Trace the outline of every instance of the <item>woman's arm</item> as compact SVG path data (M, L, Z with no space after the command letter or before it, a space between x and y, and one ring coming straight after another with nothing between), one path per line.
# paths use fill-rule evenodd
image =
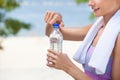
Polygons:
M92 25L93 24L90 24L85 26L79 27L60 27L60 29L63 35L63 39L66 40L79 41L83 40L89 30ZM52 27L50 24L47 24L46 29L46 35L49 36L53 28Z
M46 33L44 33L48 36L49 36L53 28L52 27L53 24L55 23L59 23L60 25L60 29L63 35L64 40L72 40L79 41L83 40L91 26L93 25L91 24L86 26L76 27L77 28L73 27L75 28L63 27L64 25L61 14L57 13L58 12L48 11L47 13L46 11L45 18L46 19L44 19L46 23Z
M77 28L73 27L75 28L62 27L61 26L61 31L63 35L63 39L66 40L78 41L82 41L86 35L92 25L91 24L83 27L75 27Z
M56 52L52 50L48 50L49 53L47 55L47 62L48 60L47 66L62 70L69 74L70 75L76 80L93 80L91 78L76 66L70 59L67 55L68 54L60 53ZM52 62L52 64L49 64L49 62Z
M52 25L55 23L61 24L60 25L61 28L62 26L63 28L64 24L62 20L62 17L60 13L52 11L47 11L45 15L44 20L46 23L46 33L44 33L48 36L49 36L52 30Z
M66 72L70 75L76 80L94 80L86 74L80 69L75 65L74 64L70 66L69 67L65 72Z
M113 60L112 73L112 80L120 80L120 33L117 39L116 43L113 54Z

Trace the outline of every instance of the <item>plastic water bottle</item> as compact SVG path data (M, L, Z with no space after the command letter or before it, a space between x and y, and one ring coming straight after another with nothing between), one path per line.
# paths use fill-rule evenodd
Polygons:
M53 23L53 30L50 35L50 49L51 49L58 52L62 52L62 48L63 36L59 29L59 24L55 23L54 25Z

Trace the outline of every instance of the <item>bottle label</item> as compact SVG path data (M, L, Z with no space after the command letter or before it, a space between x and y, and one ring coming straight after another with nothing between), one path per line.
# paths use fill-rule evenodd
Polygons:
M50 41L50 43L57 43L58 42L57 38L51 38Z
M50 38L50 48L58 52L62 52L62 41L61 41L57 38Z

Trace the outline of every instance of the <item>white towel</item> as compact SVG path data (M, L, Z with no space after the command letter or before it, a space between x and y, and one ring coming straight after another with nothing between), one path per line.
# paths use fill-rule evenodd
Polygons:
M118 10L108 22L106 25L106 26L103 32L98 41L98 43L97 43L93 53L88 64L91 67L95 68L96 73L99 74L104 74L106 70L107 65L113 49L114 48L115 42L120 31L120 10ZM103 17L100 17L95 23L89 31L80 47L77 51L73 57L73 59L80 63L84 64L85 62L85 57L88 49L95 37L97 33L103 24L104 24Z

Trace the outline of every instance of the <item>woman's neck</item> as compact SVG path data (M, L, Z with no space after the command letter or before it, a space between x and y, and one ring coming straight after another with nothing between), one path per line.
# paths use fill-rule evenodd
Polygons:
M106 25L111 18L118 10L119 9L116 10L109 14L107 14L103 16L104 20L104 27Z

